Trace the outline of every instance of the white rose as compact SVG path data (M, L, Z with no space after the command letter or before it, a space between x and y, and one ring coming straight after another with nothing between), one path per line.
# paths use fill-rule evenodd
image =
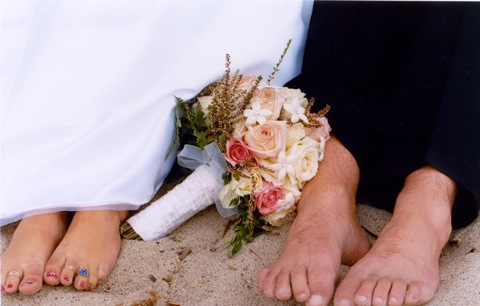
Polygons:
M287 135L286 146L287 148L291 146L295 143L299 141L301 139L305 137L305 129L302 123L296 123L290 126L287 126Z
M262 178L260 174L256 171L254 170L248 170L252 177L245 177L241 176L239 182L233 179L231 180L236 182L234 183L235 187L235 193L240 196L243 196L252 194L252 191L260 189L262 185Z
M305 137L304 139L287 150L289 155L294 154L296 158L294 163L295 177L298 185L301 189L306 182L314 177L318 169L319 153L319 148L320 144L309 137Z
M287 193L284 199L277 202L277 204L279 207L277 210L265 216L265 220L270 224L277 227L282 225L291 215L292 212L296 209L294 196L290 193Z
M231 201L240 196L235 192L236 186L237 181L232 180L231 182L223 187L219 194L219 199L223 207L227 209L233 207L229 205L233 202Z
M299 102L300 101L301 101L301 105L302 107L306 107L308 103L308 101L305 96L305 93L298 89L286 88L287 87L282 87L278 89L279 93L280 96L286 99L285 103L286 102L290 102L295 98L297 98Z

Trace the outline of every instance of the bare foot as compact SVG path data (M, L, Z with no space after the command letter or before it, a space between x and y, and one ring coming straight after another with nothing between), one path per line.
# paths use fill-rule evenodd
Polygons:
M341 263L352 265L370 249L370 244L362 232L356 217L356 202L355 195L358 182L358 168L354 159L350 154L334 137L327 145L326 159L321 162L317 176L305 186L298 207L298 214L291 228L283 254L275 263L259 272L257 280L259 287L268 298L274 299L287 300L293 295L298 302L305 302L309 305L327 305L333 295L334 285L339 273Z
M85 290L90 291L97 285L99 281L106 279L114 267L120 250L121 240L119 229L120 224L127 216L127 211L117 211L99 210L97 211L82 211L76 212L69 228L63 239L55 250L45 266L45 272L43 278L45 283L53 285L60 283L66 286L73 285L78 290Z
M66 215L63 213L49 213L26 218L21 221L14 232L12 239L8 247L2 255L1 260L1 289L2 293L13 293L18 291L23 294L30 295L41 290L45 264L64 234L66 229Z
M439 269L438 264L441 251L447 242L451 231L450 211L456 192L456 184L452 180L431 167L424 167L408 176L402 191L397 199L394 214L369 253L351 268L337 290L334 299L335 305L343 306L352 305L423 305L432 299L439 285Z

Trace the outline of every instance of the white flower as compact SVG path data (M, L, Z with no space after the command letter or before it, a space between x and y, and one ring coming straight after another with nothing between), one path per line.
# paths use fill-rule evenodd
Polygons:
M298 98L299 97L293 97L290 102L291 103L286 103L282 106L287 112L291 114L291 118L290 119L292 123L297 123L300 119L305 122L308 123L308 119L305 114L305 110L306 111L304 107L302 107L301 102Z
M271 165L270 168L273 170L278 171L278 175L277 179L280 181L284 180L285 177L288 173L291 177L295 175L294 165L293 164L295 161L295 156L292 155L287 157L285 151L281 151L278 156L277 161L278 159L278 162Z
M305 128L302 123L295 123L295 124L288 126L287 127L287 135L286 146L287 148L298 142L301 139L305 137Z
M301 189L306 182L314 177L318 169L319 154L319 150L320 144L314 140L309 137L305 137L305 138L287 150L287 153L295 157L294 164L294 175L297 181L298 185Z
M250 173L251 177L245 177L241 176L239 181L232 179L232 181L236 181L235 186L235 190L234 190L237 195L242 196L248 195L252 193L252 191L261 189L262 183L262 178L260 174L256 171L254 170L249 170L249 175Z
M258 122L261 126L262 125L268 120L265 118L273 114L270 110L264 109L261 108L261 104L258 102L252 102L251 105L251 109L245 109L244 112L244 116L248 118L247 119L245 123L247 125L252 125Z
M237 182L233 180L229 182L231 183L225 185L222 189L219 194L219 199L221 203L224 208L231 208L230 203L231 205L231 201L240 196L235 192Z
M295 199L292 193L287 193L284 199L277 202L277 204L279 207L277 210L265 216L266 221L270 224L274 226L281 226L296 208L295 205Z

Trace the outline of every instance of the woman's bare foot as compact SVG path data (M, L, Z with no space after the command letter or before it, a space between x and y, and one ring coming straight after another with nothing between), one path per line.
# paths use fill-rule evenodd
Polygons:
M69 228L63 239L55 250L45 266L45 272L43 276L45 283L52 285L60 283L66 286L73 285L78 290L91 290L97 285L99 281L106 279L114 267L120 250L121 240L119 229L120 224L127 216L127 211L119 211L99 210L97 211L82 211L76 212Z
M423 305L432 299L439 285L439 270L438 266L441 250L447 242L451 231L451 208L456 192L456 186L455 182L431 167L424 167L408 176L402 191L397 199L394 214L369 253L351 268L337 290L334 299L335 305L343 306L352 305Z
M41 290L45 264L61 239L62 239L66 229L66 217L65 213L49 213L26 218L21 221L14 232L12 239L8 247L2 255L1 260L1 289L2 293L10 293L19 292L26 295L33 294Z
M356 202L355 195L358 182L358 168L355 161L348 151L334 138L327 144L325 160L320 163L320 167L316 177L305 186L298 207L298 214L291 228L283 254L275 263L259 272L257 280L260 288L268 298L274 299L287 300L293 295L298 302L305 302L309 305L327 305L333 295L334 285L339 273L341 263L352 265L370 249L371 245L362 232L356 217Z

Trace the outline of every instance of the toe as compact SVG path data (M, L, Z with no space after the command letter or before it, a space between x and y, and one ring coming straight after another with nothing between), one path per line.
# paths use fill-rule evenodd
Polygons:
M4 288L5 292L10 293L18 292L17 291L18 289L21 281L23 277L23 270L21 269L12 269L7 272L5 280Z
M69 286L72 285L74 278L75 272L78 271L76 263L66 261L68 262L65 265L62 269L62 271L60 275L60 280L61 284L65 286Z
M406 295L405 293L404 303L407 305L422 305L426 303L432 299L437 289L437 288L423 282L415 282L411 283L407 286Z
M357 271L354 270L355 267L352 267L338 287L335 294L334 301L334 305L347 306L354 305L355 296L367 295L368 291L366 289L365 292L366 293L358 294L360 288L365 281L365 277L359 276ZM367 301L371 301L371 297L372 291L370 291L370 300L367 296Z
M405 294L406 293L407 285L405 281L403 280L395 280L392 285L389 295L388 302L388 306L398 306L403 305Z
M392 286L392 282L390 279L386 278L381 278L378 282L373 293L372 305L375 306L385 306L387 305L388 297L390 290Z
M334 289L334 285L338 274L339 265L335 267L325 264L333 262L330 260L323 260L322 257L316 257L320 259L316 264L310 265L307 277L310 290L310 297L308 301L307 300L307 305L311 306L324 305L330 300L333 294Z
M49 285L57 285L62 282L61 279L62 275L62 271L66 261L65 255L54 252L47 262L45 266L45 272L43 276L44 282Z
M272 268L273 269L264 269L264 271L262 271L261 270L262 276L259 275L263 280L260 287L261 290L267 298L271 299L275 299L276 298L275 293L276 286L276 281L278 273L277 270Z
M18 288L19 292L25 295L29 295L37 293L41 289L43 281L43 267L36 265L31 264L25 268L23 278Z
M291 279L292 290L296 301L301 302L306 302L310 296L310 291L308 285L307 276L307 272L305 268L303 267L299 267L293 271L292 270Z
M80 266L75 276L74 281L74 285L75 289L82 291L87 289L89 284L88 282L89 276L91 270L86 266Z
M291 280L289 271L282 270L278 275L276 280L275 289L275 295L277 299L282 300L287 300L291 297L292 293L290 282Z
M361 283L360 287L355 295L354 301L355 300L356 305L366 306L372 304L373 297L373 293L377 285L378 281L379 280L375 277L371 276L365 280Z

